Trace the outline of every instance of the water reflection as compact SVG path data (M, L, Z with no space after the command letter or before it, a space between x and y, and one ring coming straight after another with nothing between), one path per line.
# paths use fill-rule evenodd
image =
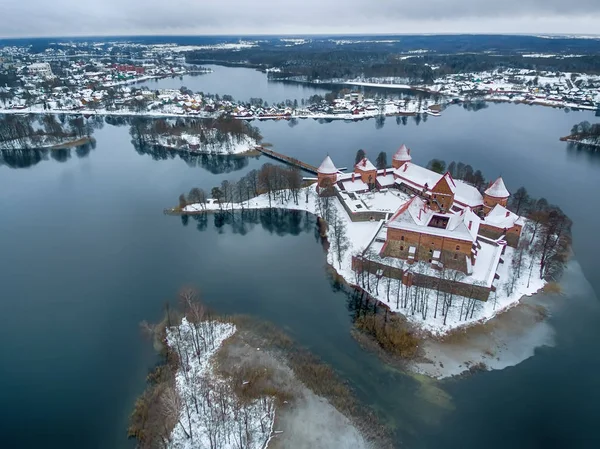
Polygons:
M67 162L72 156L72 151L79 159L88 157L91 151L96 148L96 141L92 140L84 144L72 148L67 148L50 150L48 149L12 149L0 150L0 166L6 166L13 169L26 168L32 167L43 161L53 160L60 163Z
M251 158L256 159L260 156L223 155L191 153L187 151L180 151L169 149L156 145L145 144L134 141L131 141L137 153L141 155L149 155L154 161L171 160L178 158L186 162L189 167L199 167L204 169L213 174L222 174L237 171L247 167Z
M316 224L316 217L308 212L279 209L251 209L253 210L212 212L193 215L184 215L180 217L183 226L194 224L199 231L206 231L210 220L219 233L229 230L236 234L245 235L258 225L271 234L281 236L292 235L296 236L305 233L316 231L316 236L320 238Z

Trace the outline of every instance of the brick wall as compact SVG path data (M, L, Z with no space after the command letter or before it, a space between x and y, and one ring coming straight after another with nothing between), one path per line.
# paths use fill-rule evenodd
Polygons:
M436 277L415 273L413 273L412 284L437 290L439 286L440 291L473 298L486 302L492 289L485 287L449 280L443 280ZM396 279L402 279L404 274L404 270L386 265L382 263L363 259L359 257L352 256L352 266L354 270L364 270L375 275L380 269L384 276Z
M447 267L467 273L467 267L466 257L471 257L472 243L451 238L436 236L392 228L388 228L387 233L387 243L385 251L386 256L404 259L408 259L409 253L409 248L413 246L417 248L415 258L418 261L430 262L434 251L440 251L440 261Z
M490 238L495 240L499 238L504 235L508 245L516 248L518 244L522 230L522 226L516 225L506 230L485 224L483 221L480 225L479 232L482 236Z
M484 209L486 212L486 214L498 204L499 204L505 207L507 206L508 198L498 198L492 197L488 195L484 195Z

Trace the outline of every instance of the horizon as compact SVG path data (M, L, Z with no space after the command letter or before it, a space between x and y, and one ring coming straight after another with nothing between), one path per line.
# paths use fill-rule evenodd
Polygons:
M228 34L105 34L58 35L4 36L0 36L0 41L5 40L55 39L62 40L66 39L123 38L149 37L158 38L198 37L225 38L245 38L249 37L254 38L267 37L271 38L278 37L310 37L317 38L353 36L354 37L368 37L372 36L389 37L432 37L455 36L499 36L522 37L570 39L600 39L600 33L526 33L508 32L504 33L500 32L496 33L485 32L451 32L429 33L349 33L266 33Z

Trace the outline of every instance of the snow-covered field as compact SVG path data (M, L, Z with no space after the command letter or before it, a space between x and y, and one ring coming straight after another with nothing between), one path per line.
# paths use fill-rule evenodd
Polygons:
M178 353L180 360L180 367L176 375L176 388L181 401L174 401L179 411L178 421L171 435L170 448L181 449L209 448L214 449L236 449L241 447L249 449L263 449L271 434L275 415L274 400L269 397L247 403L238 400L229 384L215 374L211 359L226 339L235 334L236 328L233 324L211 321L204 321L194 326L185 317L179 326L167 329L167 341L172 350Z
M521 277L516 280L512 292L508 294L506 285L509 281L508 272L512 262L513 248L507 248L498 272L500 276L496 289L487 302L475 301L473 313L467 313L465 308L469 299L454 295L445 318L440 311L443 301L433 289L421 289L421 304L427 304L425 308L403 307L403 302L397 299L406 293L410 295L415 291L405 292L406 288L395 279L390 280L389 298L388 300L387 278L383 277L375 288L375 281L371 282L370 294L395 312L401 313L412 323L418 327L435 335L441 336L457 328L489 320L501 312L517 304L523 295L530 295L540 290L546 282L537 277L535 265L530 278L530 270L523 268ZM379 232L384 222L352 222L338 199L334 197L330 199L338 217L344 221L349 247L342 255L340 261L332 244L327 254L327 260L349 284L357 284L356 274L352 268L352 256L362 253L370 244ZM288 201L273 200L271 207L292 210L304 210L319 216L322 209L314 185L304 189L299 196L299 204L294 204L292 198ZM226 205L220 205L214 200L205 205L197 204L188 205L183 211L192 213L204 210L235 209L260 209L269 208L269 201L266 193L246 202ZM329 241L334 240L330 226ZM435 307L436 300L439 308L436 314ZM528 266L529 261L524 262Z

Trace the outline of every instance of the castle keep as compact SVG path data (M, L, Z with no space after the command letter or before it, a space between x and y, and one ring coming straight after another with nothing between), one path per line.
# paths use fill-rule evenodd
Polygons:
M501 256L507 246L517 247L524 223L523 218L508 210L507 206L510 195L501 177L497 179L482 192L472 185L460 180L455 180L449 172L441 174L413 163L410 149L403 144L392 157L392 167L378 169L365 157L357 163L351 173L341 173L328 155L318 169L319 194L336 195L352 221L379 220L383 224L368 249L370 254L374 253L383 261L388 260L391 266L399 266L393 260L403 261L407 266L421 261L431 270L451 269L462 273L476 283L492 291L498 265L502 263Z

